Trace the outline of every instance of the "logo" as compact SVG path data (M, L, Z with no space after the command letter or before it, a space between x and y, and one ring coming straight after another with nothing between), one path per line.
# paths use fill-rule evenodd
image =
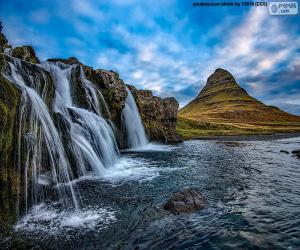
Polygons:
M269 14L272 15L297 15L298 13L298 2L294 1L291 1L287 2L269 2Z

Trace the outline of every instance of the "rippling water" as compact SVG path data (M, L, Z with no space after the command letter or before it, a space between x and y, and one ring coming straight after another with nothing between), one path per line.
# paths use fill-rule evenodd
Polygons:
M300 160L291 154L280 153L280 150L292 151L300 148L300 138L271 141L188 141L176 146L160 146L146 148L137 152L124 152L121 160L100 179L92 176L76 182L76 188L83 190L81 197L82 211L76 212L71 209L63 209L60 203L45 203L33 208L30 213L19 221L11 238L6 239L6 244L13 242L13 248L54 249L217 249L289 249L300 249ZM204 210L189 214L173 215L163 210L162 206L173 192L183 190L190 187L196 188L206 196L208 202Z

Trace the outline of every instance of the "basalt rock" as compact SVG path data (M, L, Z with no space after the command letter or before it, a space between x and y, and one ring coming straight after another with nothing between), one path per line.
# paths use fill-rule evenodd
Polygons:
M191 212L203 209L205 204L205 199L203 195L201 193L194 189L188 189L182 192L173 193L173 195L172 196L164 206L164 210L168 210L175 214L190 212Z
M178 135L176 131L177 115L179 105L176 99L172 97L170 97L163 99L159 97L153 95L152 91L146 90L138 90L134 87L130 85L127 85L135 98L138 108L140 112L143 123L150 140L161 141L165 143L170 143L181 142L182 138Z

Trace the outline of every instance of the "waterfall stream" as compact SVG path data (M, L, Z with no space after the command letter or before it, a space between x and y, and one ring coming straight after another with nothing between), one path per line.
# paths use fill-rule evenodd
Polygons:
M126 132L128 144L129 148L139 148L147 145L148 144L148 140L145 131L141 118L140 114L137 107L134 97L132 95L131 91L130 91L127 86L126 88L128 95L125 102L125 106L122 112L122 121L124 125Z
M112 122L102 117L104 111L110 119L111 116L108 107L100 91L87 79L83 70L79 65L69 65L59 62L44 62L38 65L31 66L13 57L8 56L8 66L4 76L21 90L22 94L19 115L18 166L21 175L24 171L24 188L18 186L18 190L24 190L25 194L24 202L27 210L29 206L36 204L47 197L44 190L57 189L60 198L66 202L71 196L75 208L79 209L80 195L71 182L76 178L90 174L101 176L106 174L107 168L115 164L119 157L119 151L114 134ZM76 101L75 84L79 84L84 91L88 107L81 106ZM51 80L48 76L45 71L50 72ZM29 71L32 66L34 71Z
M5 75L7 79L16 84L22 92L21 110L20 117L20 127L20 131L25 131L26 127L29 127L25 136L27 148L25 164L23 167L25 171L24 176L25 203L27 212L28 206L28 178L32 179L32 192L31 199L33 204L36 204L41 197L39 190L39 179L41 178L40 173L45 164L50 164L51 168L51 178L49 181L53 182L57 187L59 195L62 199L67 193L71 193L74 205L78 210L79 206L74 189L71 183L72 173L62 142L60 139L58 130L55 126L47 106L43 99L46 88L46 84L44 84L43 94L40 96L37 91L42 88L40 79L33 79L32 77L28 77L29 83L24 81L22 74L24 74L20 61L11 57L11 62L8 63L10 68L10 74ZM22 133L19 133L19 144L22 140ZM47 83L45 75L41 74L43 78L43 82ZM18 146L19 150L18 154L21 155L21 145ZM35 89L26 85L36 86ZM62 183L68 185L57 185ZM30 124L25 124L27 120ZM42 149L45 145L46 149ZM20 165L17 169L21 169ZM44 172L48 172L45 168ZM28 170L31 166L31 171Z

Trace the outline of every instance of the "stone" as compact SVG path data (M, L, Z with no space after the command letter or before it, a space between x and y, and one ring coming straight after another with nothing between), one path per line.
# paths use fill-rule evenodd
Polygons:
M0 52L2 52L5 50L3 49L10 48L11 48L11 45L8 44L8 41L6 37L2 32L2 27L3 29L1 22L0 23Z
M187 189L186 191L173 193L172 197L170 198L164 206L164 209L170 211L175 214L182 213L191 212L203 209L205 204L205 198L201 193L194 189Z
M281 153L289 154L289 152L285 150L280 150Z
M36 57L34 49L30 46L22 46L20 47L16 47L12 49L11 56L15 57L20 59L34 64L38 64L40 62L38 58Z
M295 150L291 152L294 154L299 158L300 158L300 150Z
M166 143L173 143L182 142L182 137L176 132L177 116L179 105L176 99L172 97L168 97L163 99L159 97L153 95L152 91L148 90L138 90L133 86L127 85L130 90L135 98L146 132L150 140L159 141Z

